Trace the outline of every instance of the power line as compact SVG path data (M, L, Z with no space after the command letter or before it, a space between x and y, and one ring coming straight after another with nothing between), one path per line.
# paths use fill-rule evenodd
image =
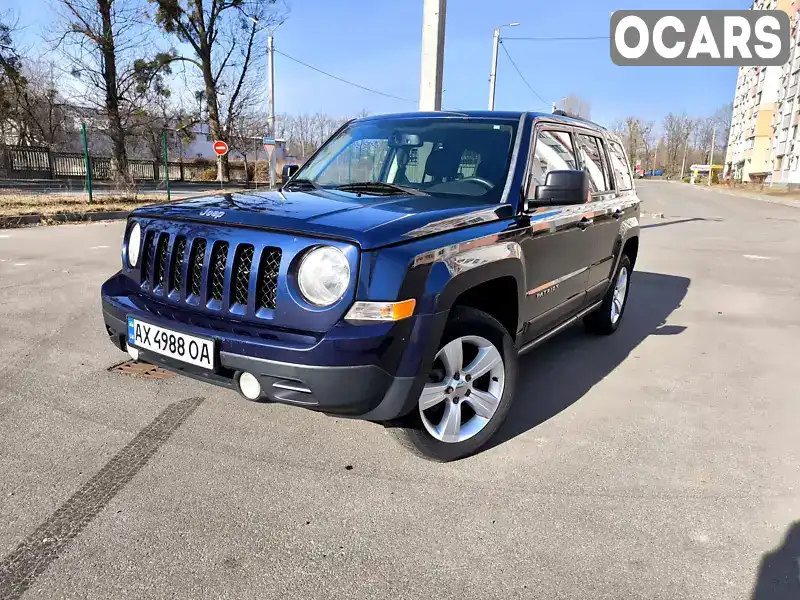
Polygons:
M517 72L520 77L533 94L542 102L546 105L549 103L541 97L533 88L528 82L525 78L522 73L505 47L503 40L504 38L500 40L500 44L503 50L514 68Z
M417 103L417 100L414 100L397 96L367 87L342 78L327 72L286 54L274 48L274 52L275 52L290 60L336 80L361 89L366 91L390 98L407 102Z
M610 36L589 36L567 37L510 37L504 36L502 40L515 40L538 41L577 41L600 40L606 40L610 39Z

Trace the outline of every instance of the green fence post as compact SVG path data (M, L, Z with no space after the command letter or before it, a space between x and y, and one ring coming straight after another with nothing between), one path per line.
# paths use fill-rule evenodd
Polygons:
M89 204L93 204L92 193L92 180L90 160L88 150L85 123L82 123L81 135L84 154L86 175L86 186L89 198Z
M167 196L168 201L172 200L171 199L170 189L169 172L168 156L167 137L166 130L162 131L163 153L163 157L165 173L165 180Z

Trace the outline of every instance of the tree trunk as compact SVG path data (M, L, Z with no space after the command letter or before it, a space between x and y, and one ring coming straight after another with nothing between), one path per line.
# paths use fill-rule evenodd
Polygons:
M220 140L228 142L220 119L217 92L213 79L211 63L210 49L203 47L201 49L205 54L201 60L205 89L208 118L212 137L214 141ZM218 169L218 181L229 181L229 167L228 154L219 157L221 158L217 161Z
M112 141L112 158L111 162L112 176L115 181L127 184L131 183L128 171L127 155L125 143L125 132L121 122L117 84L117 74L114 35L111 14L111 10L114 0L97 0L98 11L101 17L102 25L102 39L99 43L103 62L103 72L105 84L105 102L108 119L109 136Z

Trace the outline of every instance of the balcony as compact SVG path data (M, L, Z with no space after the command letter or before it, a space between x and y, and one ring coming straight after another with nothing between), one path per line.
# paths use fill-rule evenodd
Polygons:
M776 157L781 157L785 155L786 153L787 141L777 143L776 151L775 153Z

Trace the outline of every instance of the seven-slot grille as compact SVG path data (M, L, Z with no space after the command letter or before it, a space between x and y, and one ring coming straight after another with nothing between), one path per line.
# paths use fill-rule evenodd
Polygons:
M255 276L255 312L265 309L274 309L276 304L277 282L282 253L280 248L268 246L262 249L257 269L253 264L256 257L256 248L251 244L245 243L233 245L226 241L209 241L203 238L188 239L182 235L174 236L166 232L146 231L144 238L141 265L141 285L143 289L152 290L157 294L167 293L175 300L175 295L194 304L206 305L210 308L220 309L225 296L225 278L227 268L232 260L228 305L229 309L235 305L246 308L250 299L251 279ZM207 263L208 276L204 278L204 267ZM210 247L210 256L206 255ZM186 268L186 277L182 276Z

